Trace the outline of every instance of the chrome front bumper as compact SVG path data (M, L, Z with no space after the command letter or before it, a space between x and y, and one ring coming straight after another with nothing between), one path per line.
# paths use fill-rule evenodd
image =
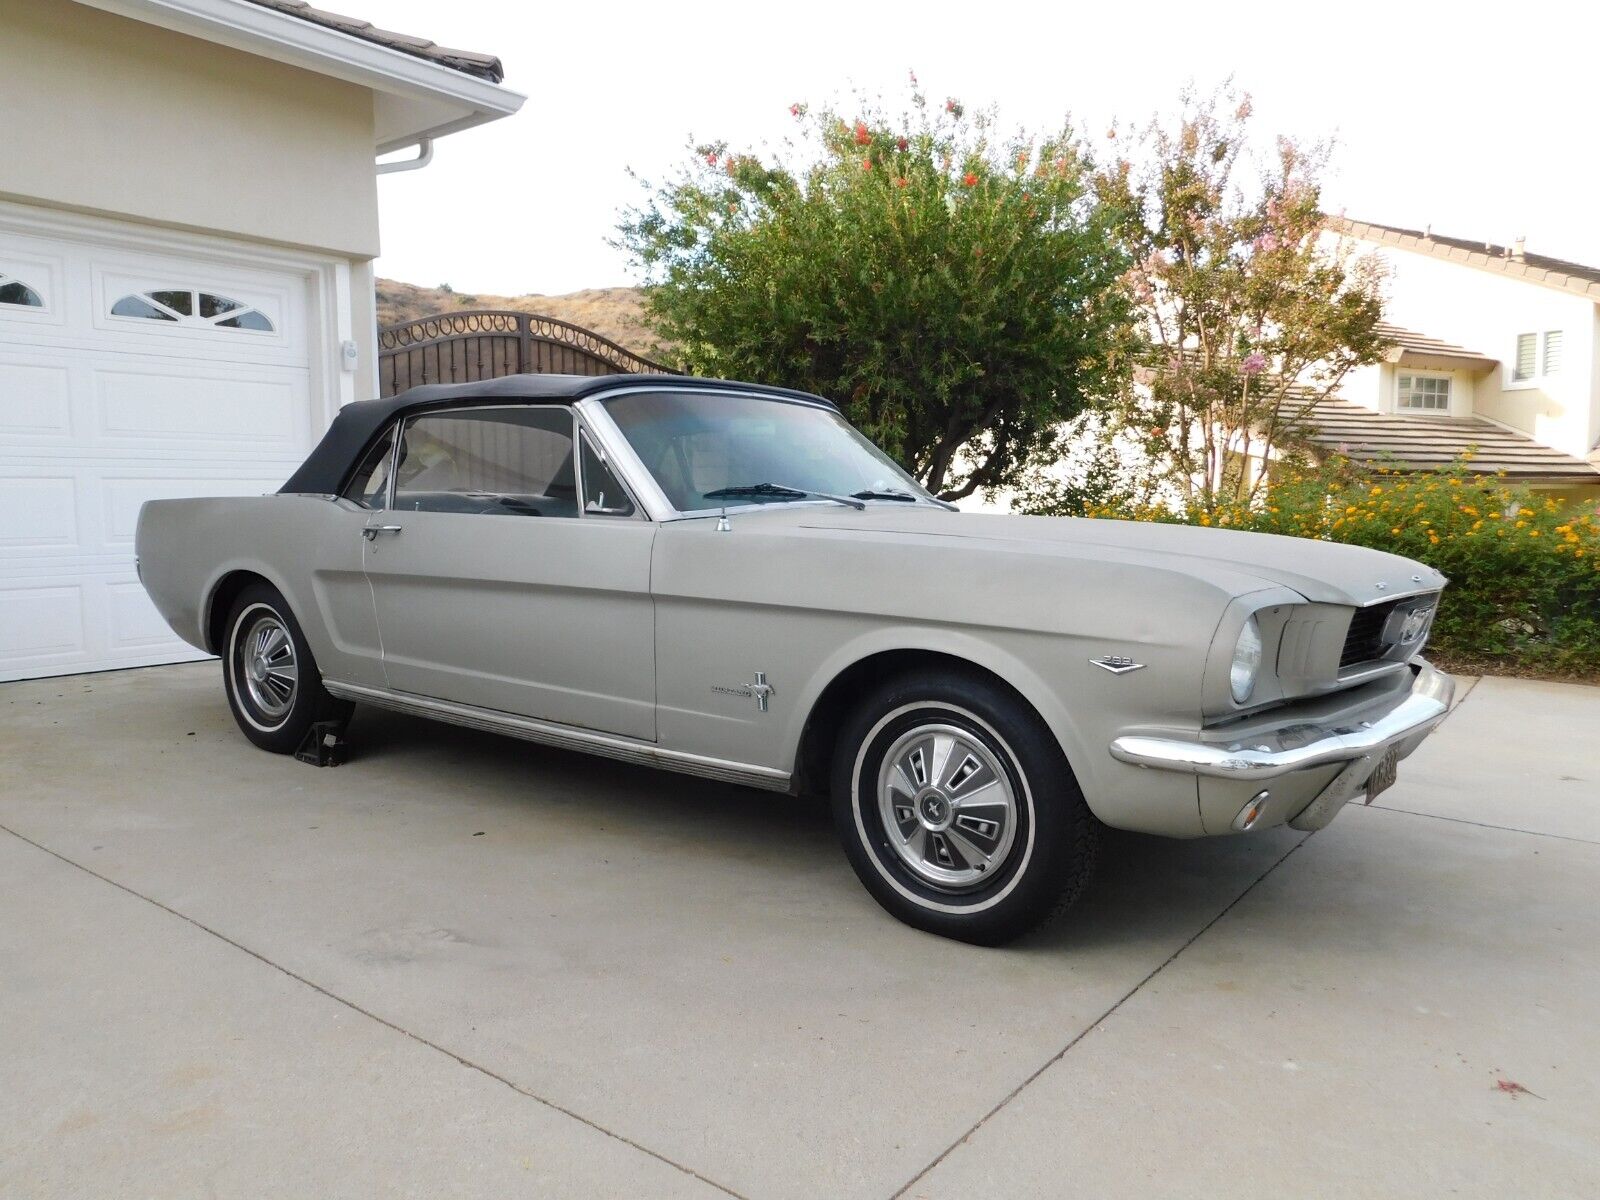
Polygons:
M1267 713L1243 727L1187 739L1153 734L1128 734L1113 739L1109 751L1117 760L1142 767L1183 773L1238 786L1238 798L1230 803L1241 806L1247 798L1264 799L1268 781L1320 768L1323 779L1329 766L1341 767L1332 780L1311 796L1302 791L1310 776L1284 781L1290 793L1306 797L1274 819L1304 830L1323 828L1348 800L1363 790L1381 761L1392 752L1395 762L1409 755L1447 714L1455 691L1454 680L1421 659L1409 664L1413 676L1408 690L1401 681L1368 701L1344 709L1324 708L1322 714L1276 724ZM1229 796L1234 789L1206 792L1225 784L1202 784L1202 801L1208 795ZM1235 829L1249 828L1254 819L1241 807ZM1272 786L1281 806L1289 800L1281 787Z

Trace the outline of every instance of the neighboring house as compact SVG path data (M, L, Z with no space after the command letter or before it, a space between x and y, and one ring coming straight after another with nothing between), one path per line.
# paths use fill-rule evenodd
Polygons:
M498 59L454 51L285 0L0 0L0 122L0 680L172 661L195 654L173 638L136 581L132 539L139 506L150 497L263 492L280 486L344 402L377 394L373 260L379 250L375 156L414 147L425 162L432 139L513 113L524 98L502 86Z
M1336 397L1319 405L1312 418L1314 442L1359 458L1392 457L1417 468L1439 467L1475 447L1474 470L1506 472L1508 477L1571 498L1600 499L1600 269L1511 248L1339 218L1334 231L1381 257L1387 269L1386 332L1394 345L1383 362L1350 373Z

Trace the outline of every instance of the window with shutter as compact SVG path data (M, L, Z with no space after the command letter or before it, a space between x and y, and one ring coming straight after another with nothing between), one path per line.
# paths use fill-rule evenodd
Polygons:
M1518 334L1513 375L1514 380L1521 381L1533 378L1537 364L1538 335L1534 333Z
M1563 332L1559 331L1547 331L1544 336L1542 375L1552 375L1558 373L1561 363Z

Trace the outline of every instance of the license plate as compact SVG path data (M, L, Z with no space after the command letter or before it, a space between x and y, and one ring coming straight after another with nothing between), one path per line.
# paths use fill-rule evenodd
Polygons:
M1369 776L1365 785L1366 795L1365 803L1370 805L1373 799L1395 783L1397 775L1398 756L1396 750L1390 749L1385 753Z

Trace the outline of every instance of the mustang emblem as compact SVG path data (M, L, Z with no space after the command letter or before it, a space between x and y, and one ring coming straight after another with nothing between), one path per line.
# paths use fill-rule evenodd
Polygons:
M1108 655L1097 658L1093 658L1088 661L1092 664L1116 675L1120 675L1143 669L1146 664L1138 663L1127 657L1114 655Z
M736 686L712 685L711 689L713 692L745 698L753 697L757 700L759 711L766 713L769 709L769 699L777 690L767 682L765 672L757 671L755 675L755 681L751 684Z

